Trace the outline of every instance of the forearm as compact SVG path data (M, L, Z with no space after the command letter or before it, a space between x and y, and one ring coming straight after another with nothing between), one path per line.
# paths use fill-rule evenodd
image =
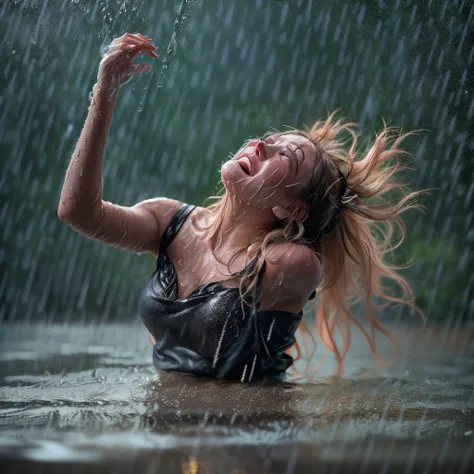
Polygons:
M93 96L85 123L68 167L58 207L58 214L61 219L74 223L81 223L94 213L99 211L102 203L103 175L103 165L105 149L117 95L113 96L104 88L100 89L96 83L93 89Z

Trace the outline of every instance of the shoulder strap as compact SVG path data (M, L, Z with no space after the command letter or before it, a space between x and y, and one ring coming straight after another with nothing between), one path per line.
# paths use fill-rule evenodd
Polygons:
M161 239L159 247L159 251L165 250L170 244L183 225L190 213L195 209L194 205L184 203L180 209L176 213L172 218Z

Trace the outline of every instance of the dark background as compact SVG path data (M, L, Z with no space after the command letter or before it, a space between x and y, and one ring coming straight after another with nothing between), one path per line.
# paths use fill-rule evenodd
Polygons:
M115 36L137 31L153 38L161 53L152 74L137 78L122 88L115 112L105 158L105 199L127 206L154 196L167 196L197 204L216 192L220 164L248 138L273 128L298 127L327 117L329 112L340 107L342 116L359 123L363 148L385 122L408 130L425 129L405 143L412 156L413 172L406 176L414 189L432 188L424 200L427 212L406 214L407 240L396 256L397 261L413 260L412 268L405 273L413 285L418 303L432 323L472 323L474 310L473 241L474 141L472 121L474 112L473 85L473 1L425 1L189 0L176 33L176 54L166 55L181 1L104 0L10 0L0 2L0 88L0 240L0 318L11 321L20 319L107 320L135 318L137 298L155 266L152 258L118 251L82 238L57 220L56 209L66 168L85 119L101 53Z

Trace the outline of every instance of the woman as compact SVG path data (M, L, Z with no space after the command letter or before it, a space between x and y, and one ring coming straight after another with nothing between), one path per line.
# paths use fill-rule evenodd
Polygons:
M414 308L411 290L405 279L383 260L384 255L395 247L391 243L394 224L399 224L403 240L403 224L399 217L416 193L408 194L393 204L382 197L388 191L405 189L391 178L403 168L398 162L389 167L386 162L404 152L397 148L406 135L390 140L390 130L385 129L362 159L355 160L357 137L348 124L333 121L333 114L324 122L318 122L309 130L267 134L261 139L249 140L234 157L222 166L221 174L226 193L208 208L187 205L172 199L161 198L148 200L131 207L120 207L102 200L102 171L104 151L113 110L119 89L133 74L150 71L150 65L134 65L133 61L142 53L157 58L151 39L139 34L126 34L112 42L110 49L101 62L87 119L68 169L58 209L59 218L87 237L126 250L157 255L157 269L141 296L140 311L154 346L154 362L157 368L189 374L248 381L257 376L283 374L294 361L286 352L295 344L295 332L301 321L303 308L318 287L321 294L316 319L318 333L326 347L336 355L339 374L350 343L349 322L361 327L375 355L374 328L391 337L374 316L373 295L389 302L405 302ZM350 312L351 304L363 300L373 332L370 336ZM387 295L381 285L381 278L390 278L400 285L407 297L403 300ZM353 143L348 153L337 138L344 132L352 134ZM336 327L342 331L344 344L342 352L335 344L333 337Z

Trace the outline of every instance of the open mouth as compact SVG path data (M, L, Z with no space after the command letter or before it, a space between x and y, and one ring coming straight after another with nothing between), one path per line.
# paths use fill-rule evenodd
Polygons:
M242 157L237 160L243 171L248 175L250 175L252 170L252 164L248 157L244 157L246 156Z

